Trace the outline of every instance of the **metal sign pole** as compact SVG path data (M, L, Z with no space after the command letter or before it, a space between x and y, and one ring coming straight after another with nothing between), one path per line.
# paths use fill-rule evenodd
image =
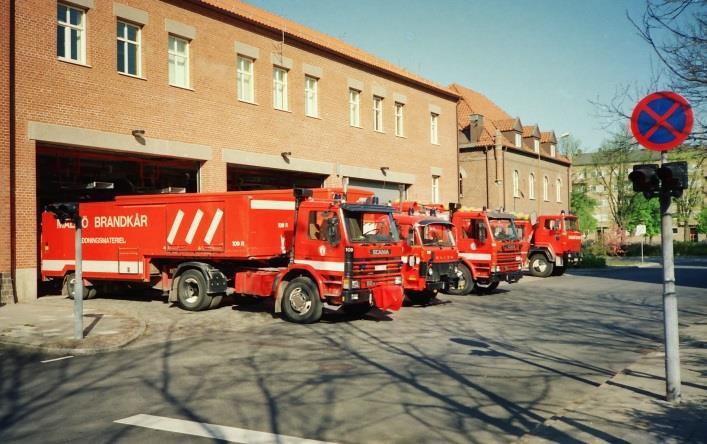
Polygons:
M75 321L74 330L74 335L75 339L83 339L83 295L84 289L82 275L82 224L81 217L77 215L75 222L75 270L74 293L74 317Z
M677 299L675 287L674 259L673 250L673 230L671 210L671 204L672 200L670 190L662 189L660 194L662 258L663 262L663 300L665 340L666 397L666 401L678 403L681 397L681 387L680 368ZM661 154L661 164L667 163L667 154L664 150Z

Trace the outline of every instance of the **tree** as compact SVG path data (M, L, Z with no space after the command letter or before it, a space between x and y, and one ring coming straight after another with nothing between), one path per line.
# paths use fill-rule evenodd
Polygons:
M680 198L674 199L675 207L675 217L680 224L683 225L683 241L689 241L690 237L689 228L689 224L695 212L704 199L703 182L703 167L705 160L704 149L688 147L684 146L671 151L670 158L671 161L680 160L687 161L689 166L688 173L688 188L683 191L683 195Z
M581 145L581 141L571 135L569 135L560 138L560 147L562 154L566 156L571 160L577 155L582 153Z
M646 199L641 193L637 193L633 198L629 219L628 230L633 232L638 224L646 225L646 235L652 242L652 238L660 233L661 229L661 220L659 199L655 198L651 199Z
M697 226L697 230L698 232L703 234L707 234L707 206L703 206L697 218L698 223Z
M597 222L594 216L594 212L597 205L596 200L587 195L585 187L580 185L573 186L570 198L570 206L572 213L578 216L579 222L579 227L581 232L586 235L596 230Z

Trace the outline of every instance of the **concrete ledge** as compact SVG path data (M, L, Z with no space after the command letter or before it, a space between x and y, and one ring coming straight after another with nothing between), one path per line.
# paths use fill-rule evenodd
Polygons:
M334 165L333 163L290 157L288 162L280 155L276 155L256 153L235 149L224 148L222 152L222 158L224 162L241 165L292 171L299 171L329 176L334 173Z
M130 21L136 23L143 25L147 25L149 22L149 15L146 11L142 10L122 4L118 3L113 3L113 13L116 17Z
M237 54L254 59L259 59L259 48L240 42L235 41L234 45L234 49Z
M394 101L398 103L406 104L407 102L407 98L405 95L398 93L394 93Z
M429 104L429 111L438 115L441 115L441 107L437 105L433 104Z
M430 174L433 176L442 176L443 174L443 169L438 167L430 167Z
M292 59L284 56L280 53L272 52L271 55L271 63L276 66L277 66L291 70L294 64Z
M364 87L364 83L363 81L351 78L347 78L347 84L350 89L354 89L359 91L363 91Z
M303 71L305 75L308 75L313 77L320 78L323 76L323 69L320 67L312 65L305 63L303 63Z
M337 168L337 174L341 176L378 181L382 181L399 183L411 185L415 183L416 176L412 174L387 170L385 175L380 169L376 169L354 166L340 164Z
M387 92L385 88L382 86L375 84L372 87L372 91L373 95L381 97L386 97Z
M192 26L173 20L169 19L165 19L165 30L169 33L186 38L192 40L196 38L196 28Z
M99 149L142 154L199 160L212 160L213 155L211 146L168 140L145 138L143 144L131 135L114 133L90 129L37 122L28 122L28 138L31 140L68 145L75 147L95 148Z
M65 0L65 3L71 6L71 5L80 7L86 9L91 9L95 7L95 3L94 0Z

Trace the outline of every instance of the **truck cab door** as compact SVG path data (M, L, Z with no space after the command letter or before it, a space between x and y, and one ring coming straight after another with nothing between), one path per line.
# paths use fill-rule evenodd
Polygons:
M338 212L325 208L319 208L311 206L300 208L299 213L298 230L295 248L295 258L301 263L307 264L318 270L327 271L338 271L339 267L343 272L344 245L342 233L342 222L339 218Z

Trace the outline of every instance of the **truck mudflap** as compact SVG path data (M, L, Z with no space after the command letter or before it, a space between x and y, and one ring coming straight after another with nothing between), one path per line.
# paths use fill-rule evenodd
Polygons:
M404 295L402 287L393 285L381 285L372 288L372 292L374 304L376 307L382 310L387 310L398 311L402 306Z

